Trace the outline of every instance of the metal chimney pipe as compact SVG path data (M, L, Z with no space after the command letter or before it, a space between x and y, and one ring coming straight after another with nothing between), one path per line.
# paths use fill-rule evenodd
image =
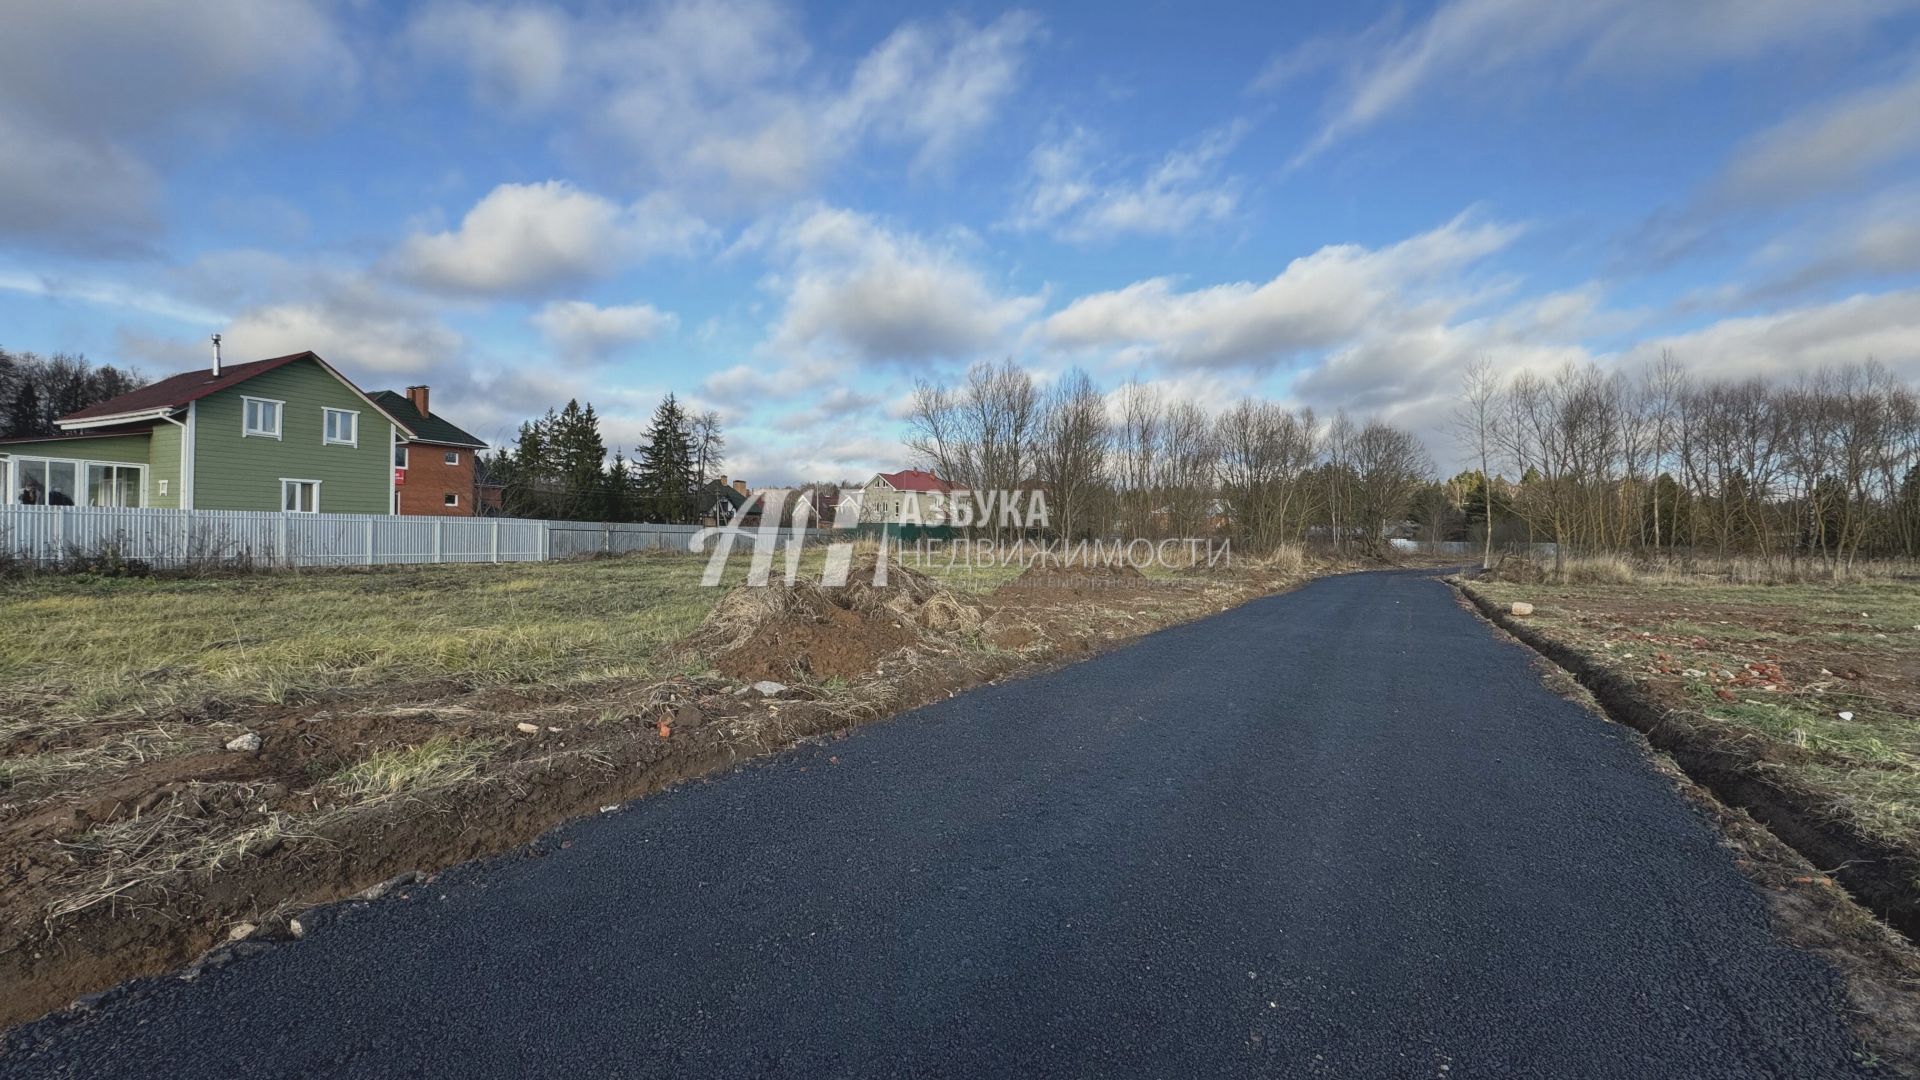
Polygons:
M212 375L218 377L221 372L221 334L215 333L211 338L213 349Z

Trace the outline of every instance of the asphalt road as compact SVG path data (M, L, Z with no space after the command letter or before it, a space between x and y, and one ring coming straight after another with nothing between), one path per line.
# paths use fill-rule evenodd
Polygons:
M1520 647L1497 640L1435 580L1408 573L1329 578L1041 677L993 687L566 827L543 841L545 858L508 857L451 871L409 899L363 905L305 937L187 983L172 979L56 1029L44 1025L0 1062L4 1077L1035 1076L1852 1076L1855 1056L1835 975L1771 935L1765 907L1706 824L1645 761L1634 738L1546 690Z

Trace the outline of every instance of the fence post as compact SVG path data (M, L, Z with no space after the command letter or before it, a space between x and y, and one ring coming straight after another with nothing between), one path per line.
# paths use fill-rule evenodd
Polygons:
M366 541L366 550L365 563L370 566L374 564L375 558L375 518L369 517L366 523L365 531Z
M280 514L276 523L276 560L282 567L288 567L292 565L292 555L289 539L289 522L287 513L283 510Z
M499 562L499 548L500 526L499 518L495 518L492 523L490 549L491 561L495 563Z
M436 564L442 562L443 558L442 520L435 518L432 524L432 538L431 561Z
M67 507L55 507L55 530L54 547L56 555L56 561L63 560L66 554L67 512Z
M550 545L551 523L543 520L540 529L539 552L541 561L551 561Z

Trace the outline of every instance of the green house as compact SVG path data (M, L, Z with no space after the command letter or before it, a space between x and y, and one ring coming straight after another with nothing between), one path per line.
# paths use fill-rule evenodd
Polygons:
M395 446L416 434L311 351L288 356L179 374L57 419L58 436L0 441L7 504L25 504L378 514L392 514L395 503Z

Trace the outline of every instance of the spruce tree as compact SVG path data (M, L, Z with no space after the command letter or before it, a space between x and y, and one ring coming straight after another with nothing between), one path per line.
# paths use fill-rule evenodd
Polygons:
M657 407L646 436L646 444L638 448L635 485L649 519L667 523L685 523L693 521L697 512L695 455L691 422L671 392Z

